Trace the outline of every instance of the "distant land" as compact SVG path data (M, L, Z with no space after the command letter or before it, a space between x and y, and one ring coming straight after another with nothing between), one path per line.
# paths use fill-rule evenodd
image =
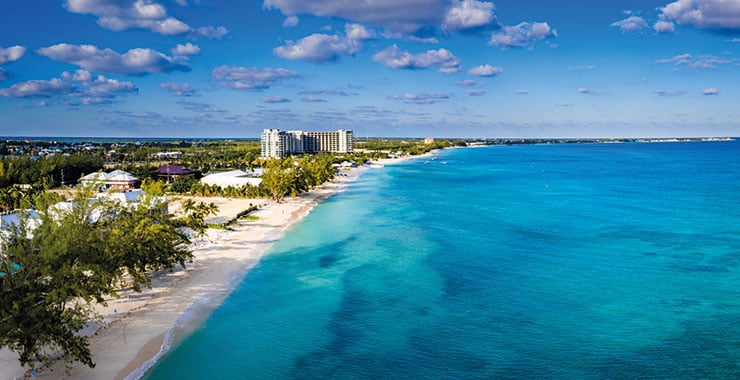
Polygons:
M690 142L713 141L734 141L737 137L674 137L652 138L466 138L462 137L450 138L439 138L445 140L463 140L470 146L497 145L557 144L592 143L633 143L662 142ZM221 141L258 141L260 138L234 138L230 137L214 138L188 137L169 138L145 137L104 137L36 136L0 136L0 141L11 144L16 143L26 143L37 142L51 144L95 143L99 144L140 142L145 143L192 142ZM385 140L419 140L425 137L356 137L355 140L359 141L380 139Z

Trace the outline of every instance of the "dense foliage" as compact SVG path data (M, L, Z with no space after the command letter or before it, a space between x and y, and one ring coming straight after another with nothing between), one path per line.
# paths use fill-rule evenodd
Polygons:
M188 237L177 228L177 223L170 218L165 207L151 197L134 206L123 205L115 202L92 200L89 193L79 192L70 207L41 207L39 212L41 224L31 232L30 223L25 218L17 225L11 225L0 244L0 347L6 346L19 353L21 364L32 367L35 361L48 362L51 349L61 350L66 362L79 361L89 366L94 366L87 338L76 334L93 316L91 305L95 302L104 302L105 297L113 295L124 286L129 286L138 291L141 287L150 285L150 272L172 268L176 265L183 265L193 257L187 247Z
M50 188L65 184L75 184L82 175L91 173L101 170L104 162L102 158L85 154L76 154L68 156L60 155L44 158L34 159L30 156L10 157L0 159L0 188L18 184L36 185L45 188Z

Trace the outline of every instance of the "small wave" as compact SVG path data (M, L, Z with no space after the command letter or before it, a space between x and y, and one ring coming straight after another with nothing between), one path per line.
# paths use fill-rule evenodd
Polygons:
M214 293L209 293L198 299L192 303L166 332L161 346L158 352L151 358L146 361L138 368L125 377L125 380L140 380L171 348L176 332L180 331L185 326L200 326L199 322L194 324L191 322L196 322L205 315L210 315L207 311L212 310L217 306L213 304L214 298Z

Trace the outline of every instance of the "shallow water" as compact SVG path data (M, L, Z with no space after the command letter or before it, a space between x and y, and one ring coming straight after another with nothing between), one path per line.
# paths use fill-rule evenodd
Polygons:
M369 171L346 191L325 201L271 250L205 323L180 343L149 373L148 379L252 378L347 379L384 378L481 378L735 378L740 377L740 145L737 141L698 143L542 145L446 150L435 159L421 159Z

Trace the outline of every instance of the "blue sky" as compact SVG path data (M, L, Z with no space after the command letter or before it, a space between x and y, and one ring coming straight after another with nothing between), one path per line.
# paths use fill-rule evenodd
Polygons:
M147 137L256 137L263 128L319 130L352 129L359 136L521 137L739 136L740 127L740 0L617 1L415 0L261 0L28 0L2 2L0 16L0 135Z

